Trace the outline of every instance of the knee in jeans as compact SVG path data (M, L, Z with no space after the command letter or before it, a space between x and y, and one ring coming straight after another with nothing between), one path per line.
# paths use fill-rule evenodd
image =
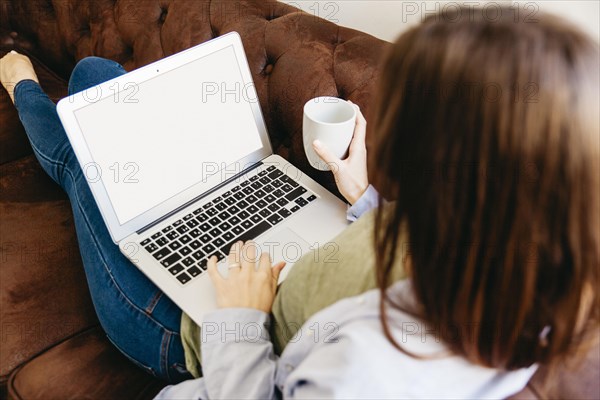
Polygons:
M77 93L95 85L107 79L101 78L107 73L105 72L116 68L120 68L120 65L114 61L100 57L94 56L89 56L80 60L76 65L72 71L68 86L69 94Z

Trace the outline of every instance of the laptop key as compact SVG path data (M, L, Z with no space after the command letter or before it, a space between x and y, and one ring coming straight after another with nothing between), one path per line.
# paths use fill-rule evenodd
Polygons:
M285 184L281 187L281 191L282 190L287 193L293 190L293 187L290 185L286 183L287 184Z
M263 186L263 190L267 193L270 193L276 189L270 184Z
M285 218L291 215L291 212L288 210L284 208L283 208L278 211L279 215L280 215Z
M168 242L167 238L163 237L159 238L154 242L161 247L167 244Z
M197 238L201 233L199 229L193 229L193 230L189 232L189 235L193 238Z
M165 247L155 253L153 255L156 260L161 260L169 254L171 253L171 250L167 247Z
M292 186L293 187L298 187L299 185L295 180L290 177L286 175L284 175L279 179L282 181Z
M196 219L201 223L206 221L207 219L208 221L208 217L205 213L201 213L203 214L198 215Z
M231 214L235 214L239 212L240 210L237 206L233 205L228 208L229 213Z
M190 228L188 226L184 225L181 226L175 229L181 234L183 234L189 232Z
M176 264L174 265L168 269L171 274L176 275L184 270L184 267L180 264Z
M193 258L192 257L188 257L182 260L182 264L187 267L188 267L194 264L195 262Z
M171 232L170 232L166 235L170 240L174 240L180 237L179 232L173 231Z
M258 175L260 177L267 175L268 171L267 170L263 170L259 172Z
M230 229L231 227L231 226L228 222L224 222L218 226L221 231L226 231Z
M207 254L209 254L215 251L217 249L211 244L207 244L207 245L203 247L202 251L206 253Z
M266 207L267 206L267 202L265 202L265 201L261 199L260 201L259 199L259 201L255 203L258 208L262 209Z
M200 225L199 228L202 232L206 232L211 229L211 225L208 223L204 223Z
M234 216L227 221L232 225L236 225L240 222L240 218L236 217L238 216Z
M163 234L164 233L167 233L171 231L174 228L171 226L167 226L166 228L162 229Z
M281 189L277 189L272 193L275 197L279 198L285 195L285 194Z
M257 181L257 182L252 183L251 186L252 188L257 189L261 188L262 186L262 184L261 183Z
M268 174L268 178L275 179L283 175L283 172L279 170L275 170Z
M220 247L225 244L225 243L224 239L220 238L218 238L214 240L213 243L215 246Z
M197 240L193 240L189 245L193 250L196 250L200 248L201 247L201 243Z
M285 198L281 198L277 200L277 204L283 207L284 206L287 204L288 204L288 200Z
M189 214L185 216L184 216L183 220L186 221L188 221L193 218L193 214Z
M308 190L303 187L298 187L291 192L286 195L286 199L290 201L291 201L298 197L307 192L307 191Z
M223 234L222 237L225 241L229 241L233 239L235 237L233 233L231 232L227 232Z
M234 243L241 240L241 241L245 242L249 240L252 240L259 236L270 228L272 227L268 222L264 221L256 225L251 229L247 231L230 242L220 249L224 254L228 254L231 247Z
M230 191L226 191L222 196L224 199L230 196L231 196L232 192Z
M267 177L263 177L258 181L264 185L269 184L271 180Z
M245 211L243 211L239 213L238 216L241 219L245 219L249 217L250 216L249 212Z
M282 187L284 183L279 180L275 180L270 183L274 186L272 187L278 188Z
M273 215L267 218L267 222L268 221L273 225L275 225L283 220L283 219L280 215L276 214L273 214Z
M250 195L246 197L246 201L250 202L248 203L253 203L257 201L258 200L256 196L252 195Z
M269 216L271 213L268 209L264 209L259 212L259 213L261 216L265 218ZM258 216L254 215L253 218ZM274 205L269 206L270 207Z
M276 212L280 207L279 205L274 203L275 204L270 204L268 207L269 210L273 212Z
M162 236L162 233L160 232L158 232L154 234L150 237L153 239L156 239L161 236Z
M235 203L236 201L236 199L232 197L229 197L224 200L224 201L227 205L231 205Z
M251 182L253 182L259 179L259 176L257 175L252 176L249 180Z
M206 213L209 217L211 217L217 214L218 212L218 210L214 208L211 208L207 210Z
M203 252L199 250L195 252L191 255L197 260L200 260L205 257L205 253L203 253Z
M209 233L214 237L220 236L219 235L223 232L217 228L212 229Z
M273 165L270 165L266 170L270 172L271 171L275 170L277 168Z
M245 230L239 226L235 226L232 230L232 231L235 235L239 235Z
M298 211L300 208L300 206L298 205L296 205L290 209L292 210L290 211L294 212Z
M176 263L177 261L181 260L182 256L177 253L174 253L172 254L160 262L165 267L169 267Z
M191 280L191 278L187 273L184 272L180 274L176 277L182 284L185 284Z
M242 188L245 187L250 184L250 181L248 180L245 181L240 184L240 185Z
M237 191L241 190L241 188L238 184L238 186L235 186L234 189L233 187L231 191L233 192L231 193L239 192Z
M242 190L243 193L249 195L253 193L253 189L251 187L247 187Z
M250 220L246 220L241 223L242 227L245 227L243 228L248 229L252 227L253 225L253 224Z
M202 244L204 244L209 242L213 239L212 238L209 234L205 234L201 236L200 235L199 239Z
M226 211L224 211L220 213L219 212L218 216L222 221L227 220L231 215Z
M258 212L259 210L255 205L251 205L251 206L247 208L247 212L251 214L254 214Z
M184 247L179 251L182 256L186 256L190 254L193 251L188 247Z
M252 222L257 223L261 221L261 219L259 215L253 215L250 219ZM264 209L263 211L265 211Z
M227 207L228 206L224 203L220 203L215 206L218 211L222 211L226 209Z
M214 226L218 225L221 221L218 217L214 217L212 218L207 222L211 225Z
M191 266L187 271L192 277L195 277L201 274L202 272L203 271L199 268L195 266Z
M183 246L179 242L178 241L174 241L168 245L172 250L176 250Z
M302 207L306 205L307 204L309 203L304 199L300 197L299 198L295 199L295 203L296 203Z
M186 235L184 236L182 236L179 240L182 244L186 244L192 240L190 237L191 236Z
M187 226L191 228L193 228L199 225L199 222L195 219L193 219L188 222L187 221Z
M179 220L175 222L172 225L175 227L176 227L182 224L184 222L181 220Z
M306 199L310 202L314 201L317 197L317 196L313 194Z
M237 200L240 200L244 198L244 193L242 192L239 192L235 193L233 197Z
M220 196L218 197L217 197L213 199L213 203L216 204L222 201L222 197Z
M145 249L150 253L151 253L157 250L158 248L158 246L156 244L152 243L146 246L145 245Z
M237 205L241 208L245 208L249 206L249 203L244 200L242 200L237 203Z

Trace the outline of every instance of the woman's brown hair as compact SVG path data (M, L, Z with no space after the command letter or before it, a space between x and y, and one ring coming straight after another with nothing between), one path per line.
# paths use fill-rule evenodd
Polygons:
M483 366L511 369L555 361L575 347L586 329L598 329L598 276L600 261L600 184L598 108L598 44L569 24L549 15L537 15L533 21L515 9L504 8L491 19L482 10L460 9L432 16L407 32L391 45L384 62L373 119L374 147L370 155L371 181L391 203L384 206L381 202L376 218L375 241L377 260L377 278L382 298L382 320L385 333L398 349L403 349L391 335L385 309L395 302L386 295L392 269L403 245L401 232L405 226L408 238L409 273L422 320L433 327L452 352Z

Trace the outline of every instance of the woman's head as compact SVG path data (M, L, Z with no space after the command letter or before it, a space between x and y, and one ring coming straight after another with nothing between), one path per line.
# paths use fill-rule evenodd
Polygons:
M377 272L380 288L387 287L390 268L398 254L400 225L407 228L411 280L425 320L434 326L453 351L479 364L510 369L555 360L573 346L581 330L577 323L597 326L598 310L597 283L600 261L600 163L598 113L598 45L575 28L551 16L541 15L533 22L514 9L506 8L491 21L482 11L466 9L432 16L400 37L389 50L384 63L373 124L376 143L370 156L372 180L386 198L395 200L385 216L380 206L375 239L378 258Z

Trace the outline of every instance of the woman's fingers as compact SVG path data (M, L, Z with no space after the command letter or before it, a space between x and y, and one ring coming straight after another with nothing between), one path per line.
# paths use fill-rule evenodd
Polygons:
M234 274L240 272L242 264L241 261L241 250L243 242L239 241L235 243L231 247L228 257L227 255L227 260L228 270L229 274L233 273Z
M273 292L274 294L276 291L278 282L281 271L283 270L286 265L286 263L282 261L273 266L271 269L272 276Z
M331 152L322 142L318 140L314 140L312 144L314 149L318 156L331 166L331 169L334 174L339 170L343 162Z
M218 260L216 256L211 256L213 257L210 257L207 263L207 270L210 277L213 283L216 287L221 284L221 282L223 279L217 268L217 262Z
M353 138L350 145L350 156L354 153L358 151L366 150L366 121L358 105L354 104L357 112L356 121L354 131Z
M242 272L248 272L252 270L250 269L255 269L257 256L256 251L256 244L252 241L248 241L241 247L241 266Z

